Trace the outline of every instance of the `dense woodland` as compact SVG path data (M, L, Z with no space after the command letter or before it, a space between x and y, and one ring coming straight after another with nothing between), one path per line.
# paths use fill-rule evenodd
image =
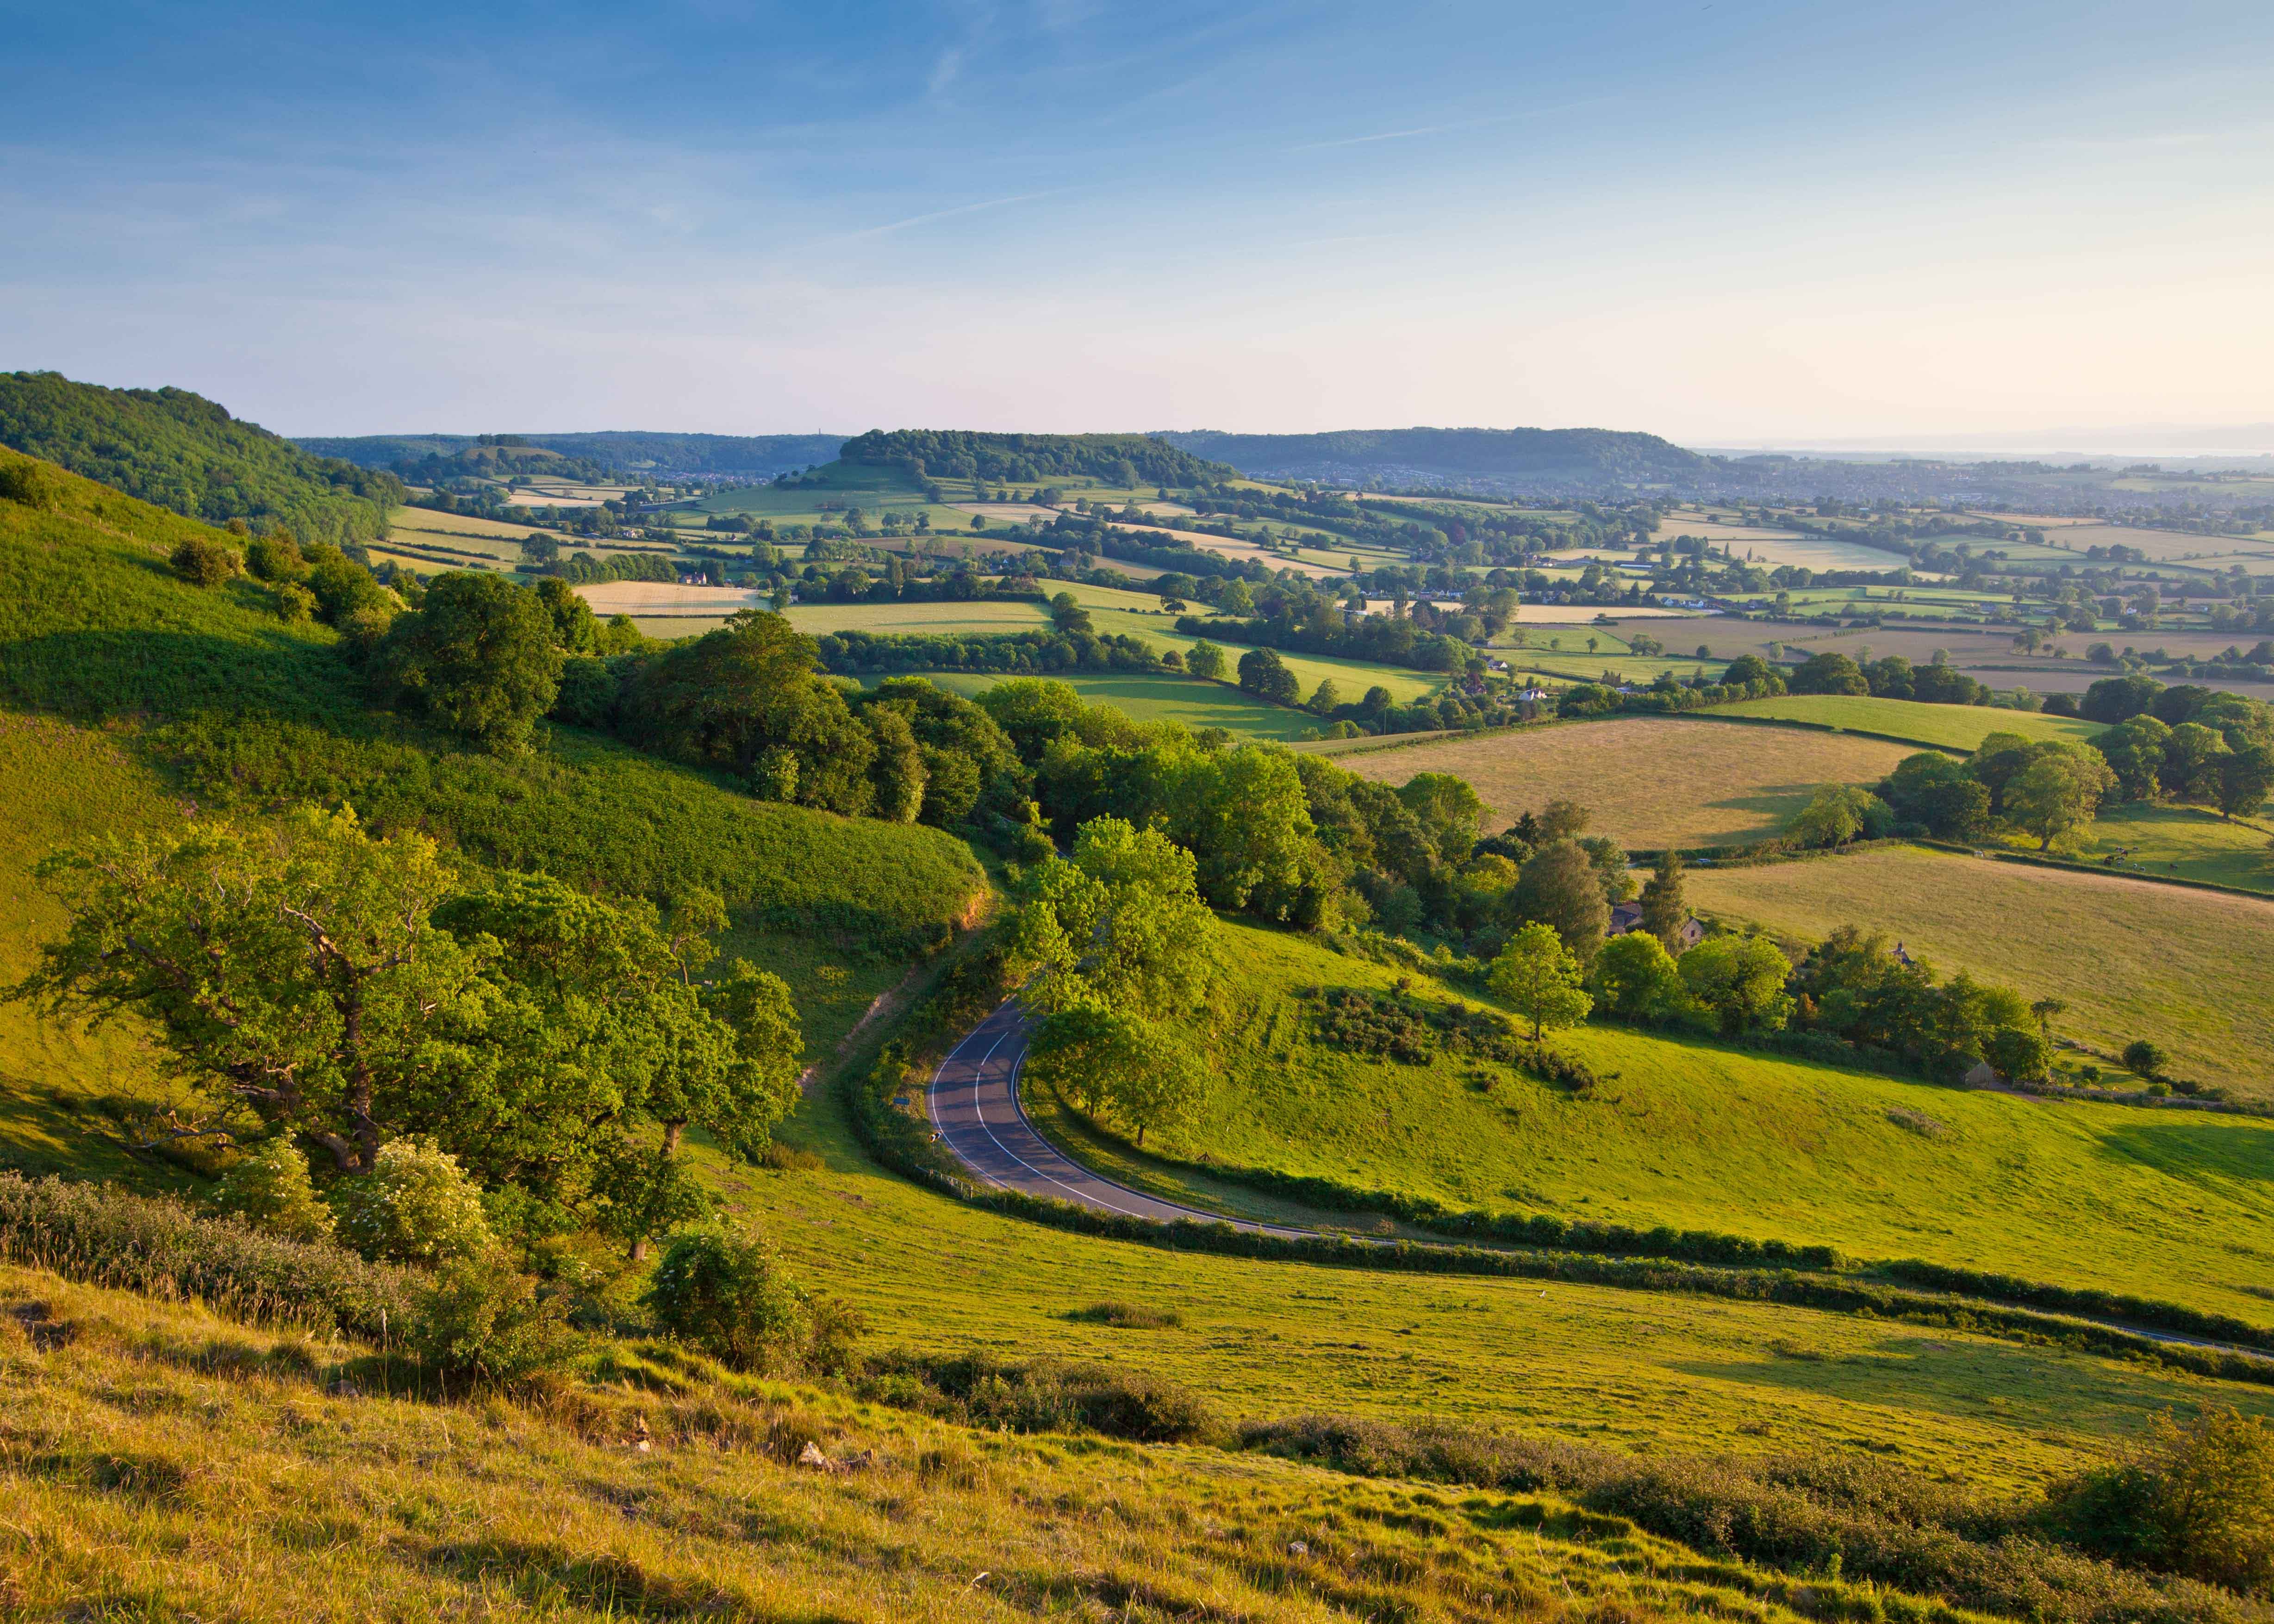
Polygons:
M51 372L0 373L0 443L178 513L217 524L230 518L289 527L311 538L338 543L368 542L386 534L388 510L404 500L403 485L394 475L310 454L278 436L230 417L223 407L183 389L112 390L75 382Z

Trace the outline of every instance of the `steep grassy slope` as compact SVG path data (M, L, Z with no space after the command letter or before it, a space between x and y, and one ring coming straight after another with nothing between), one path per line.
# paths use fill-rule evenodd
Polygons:
M388 509L403 499L403 485L392 476L312 454L252 424L234 419L222 406L181 388L118 390L72 382L52 372L0 373L0 445L47 460L179 514L215 523L232 518L286 524L303 535L328 540L375 539L386 533Z
M1797 939L1818 939L1842 922L1869 922L1950 972L1963 969L2070 1004L2057 1029L2112 1052L2142 1036L2167 1049L2174 1074L2274 1099L2274 972L2265 948L2274 928L2274 902L2115 876L2002 863L1910 846L1896 846L1833 860L1691 873L1688 892L1694 906L1736 920L1751 920Z
M979 891L982 876L962 843L936 831L852 820L752 801L712 778L566 729L525 756L506 759L467 748L367 708L328 629L279 620L269 589L242 577L210 591L176 580L163 554L192 524L84 481L74 481L54 510L0 501L0 705L124 723L136 756L166 767L169 786L207 808L314 801L349 803L377 827L426 827L487 862L546 869L599 888L666 898L690 884L717 888L734 907L770 921L853 934L888 951L938 939Z
M541 1404L441 1405L330 1391L343 1368L372 1381L379 1364L351 1344L311 1343L9 1267L0 1270L0 1485L11 1508L0 1535L0 1607L14 1617L275 1620L720 1618L772 1620L1239 1620L1270 1624L1340 1619L1654 1619L1706 1613L1781 1624L1798 1616L1776 1603L1791 1582L1697 1554L1548 1496L1451 1491L1360 1479L1260 1456L1057 1437L995 1437L766 1383L696 1381L676 1396L583 1387ZM796 1465L809 1440L847 1469Z
M2274 1217L2274 1124L2254 1119L2043 1102L1891 1079L1605 1025L1560 1034L1555 1043L1611 1080L1577 1098L1505 1067L1443 1052L1432 1064L1407 1065L1334 1049L1320 1038L1305 987L1390 988L1398 974L1333 954L1289 934L1231 926L1215 1089L1197 1121L1148 1138L1163 1157L1239 1168L1269 1168L1440 1199L1454 1205L1828 1244L1856 1258L1917 1258L2185 1301L2261 1323L2274 1317L2241 1287L2263 1282L2274 1253L2265 1237ZM1412 978L1427 996L1477 999Z

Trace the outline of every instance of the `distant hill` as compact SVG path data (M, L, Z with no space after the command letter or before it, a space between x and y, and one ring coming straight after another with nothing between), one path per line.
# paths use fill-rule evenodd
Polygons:
M1234 434L1212 431L1164 432L1152 437L1200 456L1231 464L1248 476L1390 484L1422 484L1437 476L1557 487L1641 484L1693 477L1712 469L1712 461L1653 434L1595 429L1417 429L1356 430L1299 435Z
M892 432L873 431L844 443L840 455L846 462L908 465L922 476L1020 483L1079 476L1117 486L1185 487L1235 475L1231 467L1202 460L1158 437L1132 434L1054 434L905 430Z
M342 542L375 539L386 534L388 510L403 500L403 485L392 475L315 454L252 424L236 419L221 405L182 388L115 389L69 380L56 372L0 372L0 444L46 460L143 500L213 524L240 517L259 527L282 523L306 538Z
M748 436L635 431L461 436L438 433L330 438L301 436L296 443L316 455L343 459L366 468L391 469L435 457L454 458L500 444L541 451L618 472L663 477L674 475L771 474L834 461L846 437L834 434Z

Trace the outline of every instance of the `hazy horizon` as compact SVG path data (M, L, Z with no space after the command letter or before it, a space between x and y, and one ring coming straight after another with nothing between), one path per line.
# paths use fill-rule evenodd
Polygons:
M281 432L476 432L563 421L734 433L812 432L817 424L1078 430L1179 422L1258 433L1427 423L1638 428L1688 444L1883 444L2037 433L2058 424L2260 425L2274 363L2274 122L2258 93L2274 12L2234 3L2086 11L2048 4L1833 11L1794 3L1516 8L1453 0L1397 10L1344 4L867 4L820 12L707 3L641 11L162 5L134 15L53 7L16 18L1 146L0 363L115 385L189 387Z

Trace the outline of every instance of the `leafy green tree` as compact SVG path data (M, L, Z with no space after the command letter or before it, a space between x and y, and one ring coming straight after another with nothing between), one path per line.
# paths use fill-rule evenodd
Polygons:
M1313 713L1323 717L1330 715L1344 703L1339 690L1332 678L1321 680L1308 703L1307 707Z
M526 743L534 723L554 703L562 657L554 644L554 620L536 594L493 572L445 573L428 586L418 610L398 616L388 631L380 658L396 694L448 729L498 750L515 750Z
M797 803L856 816L870 811L875 796L870 772L876 746L835 687L817 676L818 647L775 614L746 610L703 638L674 645L644 664L626 699L624 728L637 741L679 759L749 775L770 752L785 751L797 760L793 795Z
M1285 705L1296 705L1299 699L1299 682L1275 650L1256 647L1243 654L1239 662L1239 686L1246 691Z
M596 1157L591 1187L597 1204L596 1227L624 1245L632 1261L644 1259L649 1242L707 1217L715 1207L715 1198L689 1169L685 1158L621 1138L603 1148Z
M2221 760L2216 801L2222 814L2229 818L2255 815L2274 790L2274 746L2258 742L2233 751Z
M2225 758L2233 754L2223 735L2198 722L2187 721L2172 727L2165 743L2160 776L2165 791L2175 800L2195 802L2216 801Z
M1642 929L1611 937L1598 952L1587 982L1600 1009L1628 1021L1657 1019L1673 1012L1683 1001L1684 990L1675 959L1656 936Z
M1987 824L1992 800L1987 787L1967 774L1963 765L1938 752L1919 752L1905 758L1878 787L1878 793L1897 819L1924 825L1931 835L1947 839L1962 839L1978 833Z
M878 707L865 710L862 715L876 746L871 768L874 802L871 815L888 823L914 823L923 806L927 779L923 756L907 717L896 710Z
M1591 963L1608 931L1608 908L1599 876L1587 853L1570 838L1548 840L1523 864L1517 884L1508 896L1514 921L1542 923L1553 929L1568 951L1583 966Z
M2122 1050L2120 1059L2127 1068L2144 1079L2152 1080L2160 1076L2168 1061L2167 1054L2158 1046L2149 1040L2135 1040Z
M2104 796L2114 786L2115 778L2104 758L2088 746L2057 747L2033 763L2006 787L2006 814L2019 827L2040 838L2041 849L2050 849L2055 841L2091 819Z
M1789 689L1793 694L1867 695L1871 686L1859 665L1849 656L1834 651L1825 651L1811 656L1793 671L1787 679Z
M1532 1040L1539 1041L1548 1029L1570 1026L1585 1019L1594 1003L1583 986L1585 969L1554 928L1543 923L1532 923L1519 929L1488 966L1487 983L1519 1018L1531 1023Z
M1709 1014L1724 1034L1779 1030L1786 1024L1795 1004L1785 989L1792 967L1773 944L1761 938L1742 939L1724 936L1702 942L1678 959L1679 972L1689 996Z
M1199 891L1215 906L1254 911L1279 918L1307 879L1314 846L1306 797L1292 758L1286 751L1248 747L1177 755L1168 766L1164 812L1171 835L1196 855Z
M274 583L293 583L305 580L310 569L302 555L297 538L290 530L280 530L249 539L245 550L248 570L258 579Z
M1476 844L1485 804L1467 781L1449 773L1427 772L1413 776L1396 792L1399 801L1411 812L1441 861L1454 865L1465 860Z
M1640 889L1641 928L1671 953L1680 951L1679 931L1689 918L1685 895L1684 866L1679 852L1669 846L1662 849L1653 866L1652 875Z
M1185 656L1186 670L1194 677L1213 680L1221 677L1224 668L1224 653L1216 645L1202 641L1195 643Z
M566 655L596 655L601 651L600 627L587 601L567 582L558 577L546 577L537 582L534 590L538 601L553 621L553 643Z
M1028 872L1011 927L1009 963L1027 1005L1048 1015L1082 1005L1111 1010L1138 1019L1189 1012L1198 1006L1216 971L1216 922L1197 893L1195 860L1191 853L1153 830L1137 830L1123 819L1107 817L1082 824L1070 858L1051 857Z
M2142 713L2102 731L2091 742L2107 761L2116 780L2115 797L2127 801L2155 801L2162 797L2165 748L2171 736L2171 729L2154 716Z
M1786 827L1787 838L1805 847L1833 847L1844 845L1865 831L1867 817L1879 803L1875 796L1857 786L1829 784L1818 786L1808 804L1794 816Z

